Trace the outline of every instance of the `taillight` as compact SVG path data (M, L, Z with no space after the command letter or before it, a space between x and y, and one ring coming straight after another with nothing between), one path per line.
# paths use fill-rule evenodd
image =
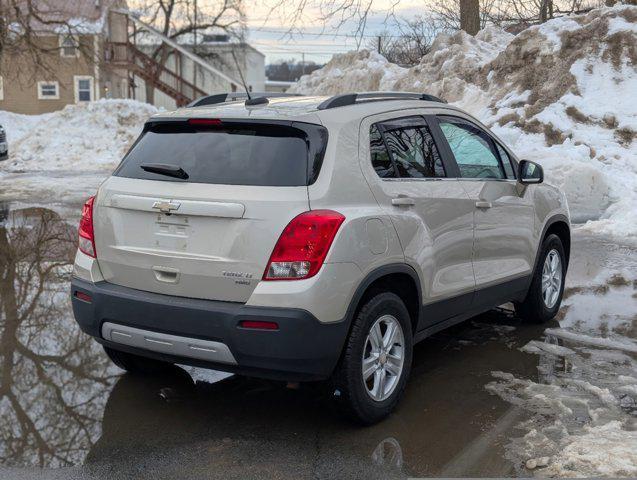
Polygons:
M79 224L78 233L79 237L78 244L80 251L92 257L96 258L95 242L93 224L93 206L95 197L91 196L85 203L82 209L82 216Z
M316 210L303 213L294 218L284 229L274 248L264 273L263 280L289 280L310 278L318 272L323 263L338 229L345 219L340 213L329 210Z

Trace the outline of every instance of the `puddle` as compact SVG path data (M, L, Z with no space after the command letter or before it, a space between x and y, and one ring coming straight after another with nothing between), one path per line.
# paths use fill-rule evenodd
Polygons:
M22 472L37 478L181 477L186 464L192 478L276 477L281 478L322 477L404 478L410 476L509 476L525 472L519 464L544 453L556 457L524 436L532 429L561 447L559 431L585 439L588 427L605 428L608 442L623 432L634 413L634 355L630 352L554 338L544 346L545 328L570 330L576 323L577 303L573 304L561 322L543 326L522 324L509 308L497 309L434 336L416 346L411 379L398 410L383 423L364 429L344 421L331 410L328 391L323 384L302 384L300 389L287 389L284 384L232 376L206 370L175 367L171 374L159 378L126 376L109 362L98 344L80 332L73 319L68 294L68 283L75 249L78 206L65 204L53 209L14 203L0 205L0 464L5 467L47 467L41 470L13 470L3 478ZM609 270L589 262L571 286L588 288ZM575 242L573 249L588 248L581 256L602 259L609 249L587 241ZM532 390L548 399L543 403L532 397L540 413L525 405ZM614 279L607 294L634 286ZM616 336L624 324L609 318L608 329ZM617 399L617 404L604 404L606 390ZM560 402L574 413L560 417ZM494 395L488 383L508 393ZM507 372L494 379L493 372ZM565 428L555 428L557 419ZM530 428L520 430L521 421Z

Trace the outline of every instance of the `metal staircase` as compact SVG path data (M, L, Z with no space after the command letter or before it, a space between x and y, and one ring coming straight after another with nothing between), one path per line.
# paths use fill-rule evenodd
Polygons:
M183 47L145 23L134 17L127 10L111 9L110 16L118 16L125 21L125 33L111 34L105 46L105 64L113 69L125 70L138 77L173 99L178 107L187 105L195 99L211 94L185 78L178 68L174 70L143 51L136 44L137 32L142 30L149 34L156 43L154 47L161 45L165 59L168 54L175 56L174 64L180 66L185 58L197 65L204 74L208 74L228 83L233 90L242 88L240 82L215 68L200 57Z

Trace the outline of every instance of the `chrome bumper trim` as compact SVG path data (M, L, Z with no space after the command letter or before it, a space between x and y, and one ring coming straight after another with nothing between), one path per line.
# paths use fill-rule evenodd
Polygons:
M108 322L102 324L101 333L103 338L112 342L162 353L173 355L229 364L238 364L225 343L166 334L131 327Z

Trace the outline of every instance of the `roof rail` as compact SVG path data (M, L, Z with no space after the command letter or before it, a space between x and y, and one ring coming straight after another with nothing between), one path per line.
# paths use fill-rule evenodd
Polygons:
M430 94L423 93L407 92L365 92L363 93L351 93L338 95L331 97L320 104L317 108L321 110L336 108L344 106L355 105L358 100L375 101L383 101L407 99L429 101L447 103L443 100Z
M245 100L249 99L248 94L244 92L231 92L229 93L215 94L202 97L193 101L187 105L187 108L224 103L231 101ZM264 98L298 97L301 94L283 93L254 92L250 92L251 99Z

